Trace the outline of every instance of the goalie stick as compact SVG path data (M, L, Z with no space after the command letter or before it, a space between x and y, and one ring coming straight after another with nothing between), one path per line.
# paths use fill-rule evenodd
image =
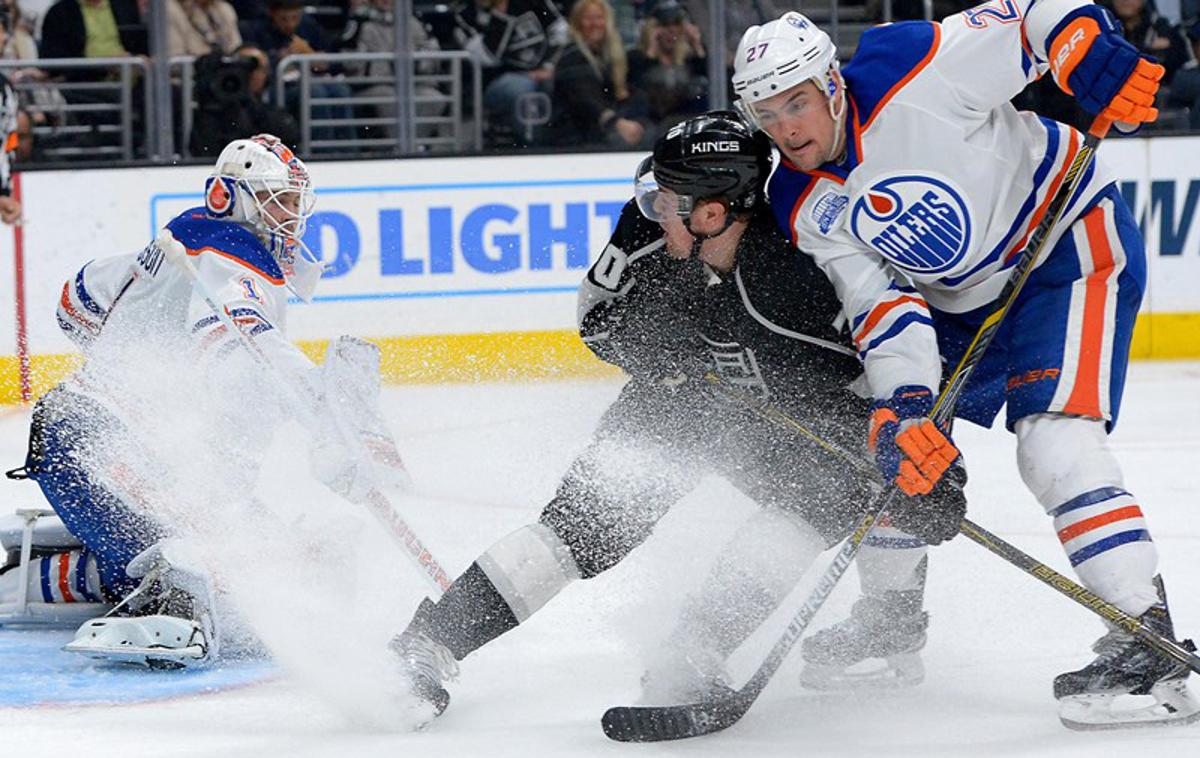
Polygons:
M257 362L267 368L290 401L291 409L311 423L313 414L306 403L282 376L266 354L261 351L250 336L243 331L225 309L218 305L189 258L187 249L165 228L153 242L162 250L164 257L185 272L207 305L230 333L235 335ZM370 513L382 524L393 539L414 562L422 574L436 589L438 593L444 592L451 585L451 579L424 544L383 493L373 488L366 496L365 502ZM339 425L344 439L356 449L360 448Z
M728 695L697 703L661 706L619 706L608 709L602 717L601 725L608 738L626 742L644 742L680 739L708 734L728 728L741 719L759 696L852 561L871 528L892 504L899 490L889 482L885 490L874 499L855 532L850 536L763 662L743 687ZM959 397L1040 257L1051 230L1058 221L1092 161L1096 149L1112 123L1101 117L1097 117L1044 215L1020 255L1012 273L996 300L992 311L980 326L934 404L929 418L942 430L949 430ZM806 429L805 435L827 449L838 450ZM793 420L790 426L802 426Z

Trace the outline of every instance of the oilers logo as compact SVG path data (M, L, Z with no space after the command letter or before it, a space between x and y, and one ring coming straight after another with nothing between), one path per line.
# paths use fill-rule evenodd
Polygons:
M971 215L961 192L944 179L915 175L901 175L879 180L865 190L855 201L851 215L851 229L854 235L903 270L917 274L939 274L953 269L967 253L971 239Z
M224 217L231 214L234 203L234 195L232 185L232 181L224 177L210 177L207 182L205 197L205 203L210 214L216 217Z

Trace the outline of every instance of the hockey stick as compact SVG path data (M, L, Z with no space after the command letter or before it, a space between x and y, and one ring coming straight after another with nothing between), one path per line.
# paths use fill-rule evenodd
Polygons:
M964 518L960 527L960 533L1016 567L1094 613L1110 624L1121 628L1161 654L1200 674L1200 657L1182 645L1148 628L1137 619L1125 613L1087 589L972 521ZM726 398L738 401L766 420L781 425L814 441L828 451L835 453L864 476L878 483L883 483L877 469L864 458L828 442L780 409L722 382L711 374L709 380L717 385L717 391Z
M231 334L235 335L255 360L266 368L289 400L289 405L296 415L306 420L311 428L316 428L313 413L303 397L291 385L269 358L223 307L217 304L214 297L201 278L186 249L168 230L164 229L154 242L167 260L184 271L209 308ZM441 593L451 585L451 579L414 531L400 515L383 493L374 488L364 497L368 511L382 524L393 539L415 563L424 577ZM361 446L339 427L345 442L362 455ZM310 389L312 396L317 394Z
M871 528L894 503L899 489L889 482L883 492L874 499L858 528L845 543L802 607L793 618L764 661L744 686L727 696L699 703L668 706L612 707L602 717L601 723L607 737L620 741L643 742L679 739L707 734L725 729L740 720L759 696L853 559ZM1020 256L995 303L993 310L980 326L933 406L929 417L942 431L949 429L959 397L1034 268L1049 235L1081 181L1100 141L1111 124L1098 116L1071 163L1059 188ZM803 434L828 449L838 450L805 428ZM803 427L792 419L789 427ZM773 409L789 419L781 410Z

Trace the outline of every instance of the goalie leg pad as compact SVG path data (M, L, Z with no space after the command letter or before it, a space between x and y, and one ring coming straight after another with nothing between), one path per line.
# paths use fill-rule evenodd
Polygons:
M1157 565L1157 553L1138 502L1125 488L1120 467L1108 447L1104 421L1041 413L1018 421L1015 428L1018 440L1018 464L1023 480L1052 518L1062 545L1083 584L1130 615L1139 616L1159 600L1153 581Z
M138 581L125 573L125 567L134 557L164 536L163 528L119 489L118 484L135 476L111 451L113 439L122 436L124 427L118 419L89 399L66 390L60 385L41 399L34 408L26 467L27 475L36 481L45 497L68 530L94 555L102 584L112 596L123 596L136 588ZM139 488L131 485L125 489L133 491Z

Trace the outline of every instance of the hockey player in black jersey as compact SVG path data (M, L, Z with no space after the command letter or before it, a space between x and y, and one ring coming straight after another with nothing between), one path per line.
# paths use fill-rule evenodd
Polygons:
M775 403L825 437L850 449L860 442L870 406L851 389L862 370L841 322L839 303L829 282L808 257L796 254L778 230L761 193L770 167L770 147L730 113L718 112L686 120L661 138L638 172L636 199L625 206L614 234L581 285L579 296L580 333L591 351L628 373L630 380L603 417L590 445L573 463L537 521L497 541L458 578L439 601L423 600L408 628L391 643L404 662L417 693L441 712L449 701L443 684L457 673L457 661L523 622L573 580L592 578L618 563L649 536L656 522L706 474L720 474L761 506L726 545L702 591L689 600L662 656L643 679L643 702L690 702L728 690L723 661L770 614L820 552L839 541L857 521L871 493L867 483L838 460L753 415L743 404L712 393L706 373L745 393ZM879 593L916 587L925 544L891 527L875 533L891 549L875 579ZM900 646L918 650L924 641L924 617L916 601L916 630ZM920 532L920 515L937 509L913 509L904 523ZM960 519L966 504L958 491L936 493L958 503Z

